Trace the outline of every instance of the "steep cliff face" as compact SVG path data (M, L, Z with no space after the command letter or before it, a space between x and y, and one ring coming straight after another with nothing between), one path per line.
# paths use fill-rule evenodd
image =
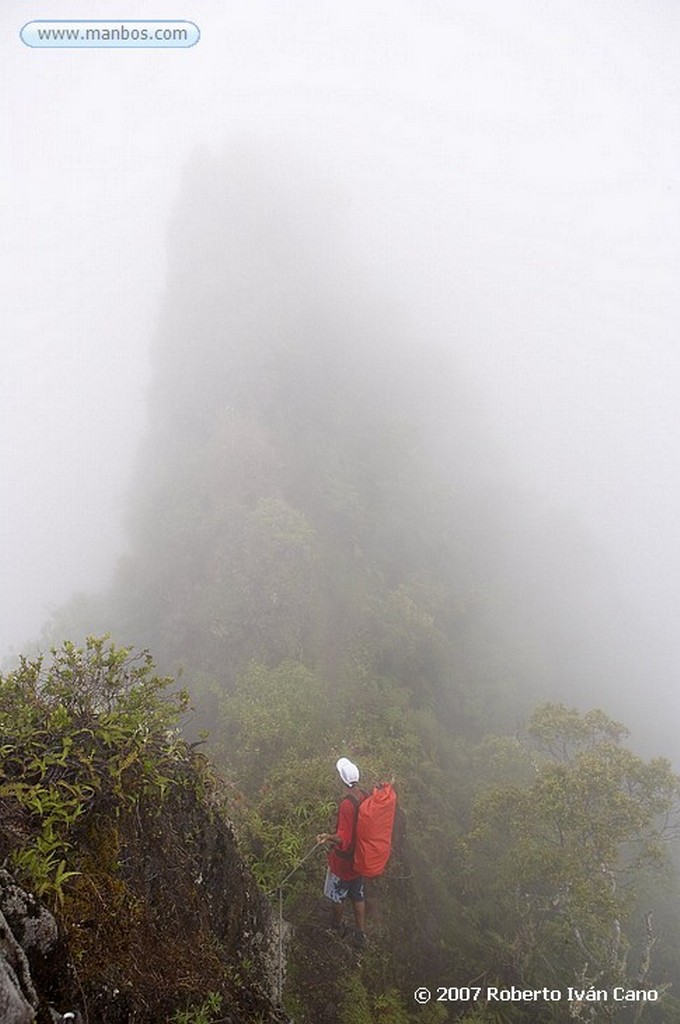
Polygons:
M59 956L58 930L54 917L33 897L20 888L9 873L4 870L0 872L0 1020L5 1024L30 1024L39 1010L43 1009L35 982L48 965L57 972L64 969L63 958ZM59 1020L61 1015L54 1014L43 1019Z
M154 677L150 660L93 640L84 652L67 645L46 670L41 662L27 663L0 681L0 855L13 871L0 873L0 1021L4 1024L59 1021L66 1011L81 1015L84 1024L210 1024L217 1020L231 1024L272 1024L288 1020L273 1004L278 973L278 941L269 906L243 862L223 804L223 792L205 760L183 741L174 725L185 703L184 695L163 693L168 681Z
M276 939L269 906L242 862L231 827L220 815L210 811L193 793L179 791L168 800L159 814L158 808L147 804L116 827L112 822L96 825L90 838L89 881L75 878L67 907L68 933L77 939L81 960L77 980L92 1021L110 1024L151 1024L201 1005L211 992L222 998L219 1018L236 1023L285 1020L272 1007L276 976ZM92 883L108 904L108 913L103 915L91 897Z
M74 881L61 909L52 914L5 871L0 872L0 1018L4 1024L29 1024L33 1021L60 1021L69 1010L91 1024L157 1024L183 1012L190 1017L212 995L221 1020L238 1024L288 1021L273 1005L278 968L276 931L269 907L244 865L229 824L210 815L196 801L184 799L165 806L160 814L149 807L119 828L102 820L90 836L89 869ZM114 850L120 869L112 871Z

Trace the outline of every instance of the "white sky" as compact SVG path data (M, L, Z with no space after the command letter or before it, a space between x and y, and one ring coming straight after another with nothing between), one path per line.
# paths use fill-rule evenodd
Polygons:
M37 631L50 607L76 590L103 586L123 545L120 515L135 445L143 427L149 347L164 285L166 223L178 196L183 165L197 145L221 151L253 139L310 161L337 196L360 267L460 360L481 394L487 419L508 447L509 465L541 487L547 502L571 507L611 554L624 582L658 617L669 638L669 658L679 650L672 633L680 610L680 368L678 276L680 252L680 8L674 0L504 0L254 0L239 4L221 0L3 0L0 16L0 249L3 313L0 358L0 654ZM191 50L37 50L23 46L17 32L27 20L123 17L194 20L203 36Z

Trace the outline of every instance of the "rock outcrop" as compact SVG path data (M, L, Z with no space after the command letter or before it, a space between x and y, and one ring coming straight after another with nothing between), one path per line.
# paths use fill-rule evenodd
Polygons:
M45 975L51 971L57 976L67 970L63 950L60 946L57 924L53 915L32 896L19 886L8 872L0 869L0 1021L4 1024L31 1024L35 1021L56 1022L71 1021L75 1024L80 1016L74 1012L66 1018L39 995L38 988Z
M170 680L154 676L150 656L117 649L104 638L89 638L84 651L67 642L50 663L21 661L19 668L0 680L0 858L13 874L0 870L0 1024L49 1024L81 1018L84 1024L183 1024L193 1020L226 1024L280 1024L288 1019L275 1005L279 970L277 933L269 905L241 857L225 804L230 794L216 779L208 761L183 739L176 725L189 700L182 691L165 692Z
M51 914L37 899L17 885L10 873L0 870L0 1021L4 1024L38 1024L85 1019L90 1024L151 1024L170 1020L177 1011L199 1006L210 993L220 997L220 1020L234 1024L284 1024L289 1018L274 1006L278 979L278 944L276 928L268 901L258 890L239 853L231 826L190 794L169 801L162 810L147 808L117 824L102 820L98 829L87 836L92 861L87 872L72 880L61 911ZM113 871L112 854L118 870Z

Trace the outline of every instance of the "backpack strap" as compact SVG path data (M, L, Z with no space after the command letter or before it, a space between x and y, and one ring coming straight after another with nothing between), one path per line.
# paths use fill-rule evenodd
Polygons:
M349 847L343 851L335 850L335 855L344 860L352 861L354 856L356 841L356 831L358 818L359 808L364 799L368 796L363 790L357 789L351 789L344 799L348 799L353 805L355 810L353 826L352 837ZM355 794L361 794L360 796Z

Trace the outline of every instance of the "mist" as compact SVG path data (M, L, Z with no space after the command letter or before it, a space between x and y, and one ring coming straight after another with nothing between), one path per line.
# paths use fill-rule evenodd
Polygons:
M242 267L249 294L240 308L236 272L223 311L236 330L277 273L287 303L304 306L306 290L355 299L362 291L381 312L367 330L368 302L353 319L367 358L386 364L386 382L421 367L420 409L431 457L443 480L470 481L470 563L521 583L522 605L550 639L552 695L600 704L635 728L634 740L651 752L673 755L680 602L680 494L674 470L679 459L677 311L680 13L667 3L577 4L423 2L222 6L219 10L178 2L172 10L151 0L125 10L125 18L187 17L201 26L201 43L187 51L29 50L17 38L27 12L16 2L1 14L3 114L0 124L4 305L0 455L2 486L0 651L7 656L37 636L50 611L78 591L99 592L108 586L130 539L123 522L155 387L151 364L164 301L172 294L173 319L199 335L222 314L183 305L183 280L168 266L178 201L185 202L192 167L213 163L212 179L192 204L202 229L185 247L194 289L215 272L203 252L222 252L221 266ZM74 2L66 13L31 8L30 17L118 18L113 4ZM207 396L193 395L181 362L174 379L179 400L193 411ZM302 267L290 262L291 238L296 239ZM485 515L493 514L496 533L484 532ZM345 307L336 309L345 326L353 321Z

